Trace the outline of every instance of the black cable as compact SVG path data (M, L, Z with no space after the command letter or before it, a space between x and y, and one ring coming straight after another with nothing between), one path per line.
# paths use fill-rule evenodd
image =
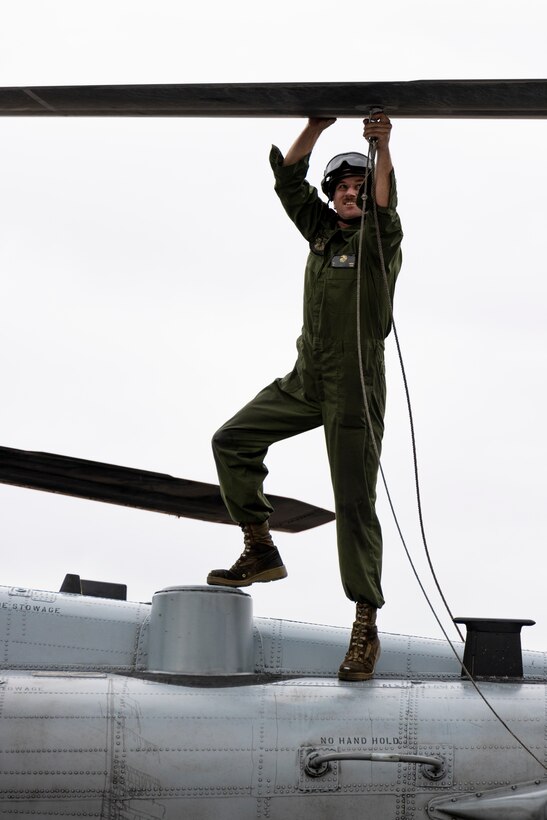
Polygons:
M433 566L426 539L422 508L415 434L411 401L403 358L393 313L393 309L381 239L375 191L375 161L376 149L374 143L370 142L364 185L364 194L358 251L357 278L357 341L360 378L366 418L385 491L395 524L411 567L423 595L442 633L466 676L493 715L523 749L547 772L547 767L535 754L515 733L489 702L469 670L468 670L444 627L422 583L407 546L397 517L380 458L379 448L374 435L364 376L362 358L360 317L360 300L361 278L364 273L364 229L367 201L367 184L370 175L372 206L379 256L383 278L403 381L410 424L417 504L422 539L431 573L438 591L445 607L462 641L464 640L442 591Z

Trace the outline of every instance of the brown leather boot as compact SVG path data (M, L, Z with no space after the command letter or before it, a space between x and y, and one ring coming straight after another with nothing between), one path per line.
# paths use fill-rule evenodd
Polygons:
M356 618L354 622L347 654L339 669L338 676L339 680L354 681L364 681L373 677L375 665L380 655L381 650L376 625L376 608L369 604L363 603L356 603Z
M257 582L267 582L287 577L287 572L280 555L271 538L268 522L258 524L241 524L244 536L245 550L229 570L222 569L210 571L206 581L210 585L220 585L238 587L248 586Z

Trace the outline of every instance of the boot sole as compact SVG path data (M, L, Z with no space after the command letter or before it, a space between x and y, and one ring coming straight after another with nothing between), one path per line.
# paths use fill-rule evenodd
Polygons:
M237 580L228 579L217 576L207 576L207 585L214 585L236 587L246 587L256 583L264 583L282 579L288 576L286 568L282 566L259 573L247 579Z
M352 682L364 681L372 679L374 675L374 672L368 673L364 673L352 672L344 673L338 672L338 679L342 681L354 681Z
M381 653L381 647L380 645L375 661L375 665L373 671L369 673L361 672L353 671L355 672L350 671L346 672L339 670L338 675L338 679L344 681L351 681L356 682L369 680L373 678L377 663L380 657Z

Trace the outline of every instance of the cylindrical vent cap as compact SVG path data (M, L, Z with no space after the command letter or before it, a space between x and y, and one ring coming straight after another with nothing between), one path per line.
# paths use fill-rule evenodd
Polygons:
M238 589L223 587L168 587L156 593L152 600L149 634L148 667L149 672L190 675L226 675L249 674L254 672L254 659L252 598Z

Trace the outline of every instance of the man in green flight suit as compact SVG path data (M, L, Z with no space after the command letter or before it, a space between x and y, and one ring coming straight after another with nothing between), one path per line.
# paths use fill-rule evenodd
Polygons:
M385 403L384 339L391 329L391 307L396 279L400 269L402 232L396 210L396 189L389 147L391 122L383 112L365 121L364 137L375 142L374 195L383 261L382 265L374 215L368 207L360 245L362 190L369 161L363 154L349 153L336 156L329 162L321 186L333 207L329 207L306 180L309 156L322 132L336 119L312 118L284 157L274 145L269 157L275 177L275 190L289 216L311 247L305 274L303 331L297 343L298 359L292 372L268 386L213 435L213 447L223 499L233 520L243 528L245 550L230 569L210 571L207 582L214 585L242 586L284 578L288 573L270 536L268 521L272 508L261 487L268 472L263 462L270 444L324 424L335 502L339 559L342 582L347 597L356 602L356 614L349 649L337 675L344 680L365 680L372 677L380 649L376 625L376 610L384 604L381 587L382 535L375 509L378 456L382 440ZM357 276L360 280L360 336L361 360L372 430L367 422L358 351L357 314ZM382 267L387 275L387 290Z

